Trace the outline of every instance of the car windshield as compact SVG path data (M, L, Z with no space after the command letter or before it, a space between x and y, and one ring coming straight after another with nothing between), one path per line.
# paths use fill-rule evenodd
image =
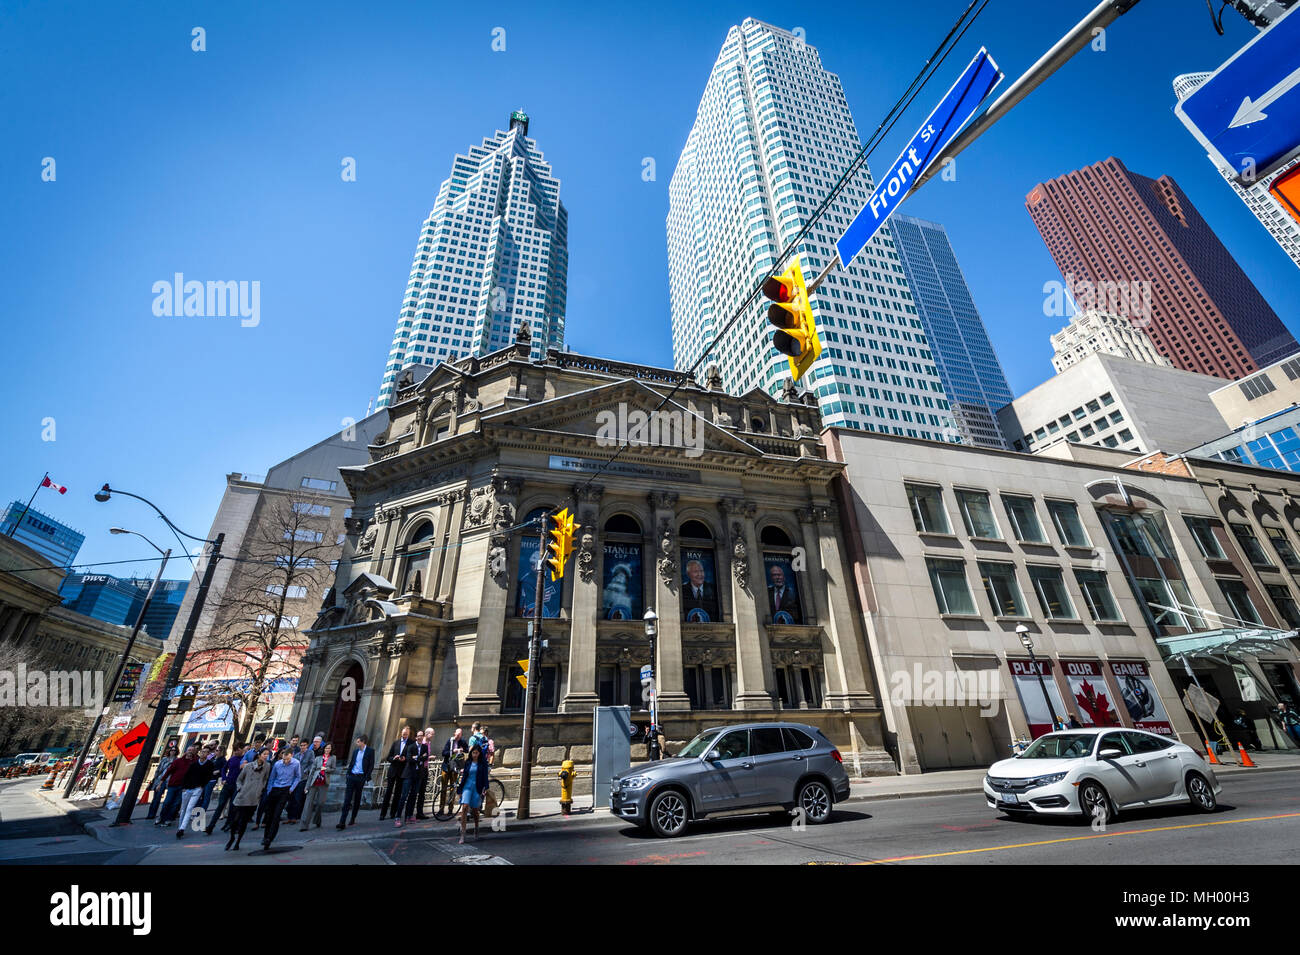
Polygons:
M1081 758L1090 754L1096 736L1092 734L1053 734L1043 736L1034 741L1018 758L1024 759Z
M718 729L710 729L698 735L677 754L680 757L698 757L707 752L708 745L716 738L718 733Z

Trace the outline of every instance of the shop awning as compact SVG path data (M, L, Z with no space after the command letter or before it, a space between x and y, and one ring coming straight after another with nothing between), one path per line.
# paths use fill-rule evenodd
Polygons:
M1298 631L1284 631L1261 627L1251 628L1221 628L1220 629L1177 636L1157 637L1156 641L1163 659L1167 662L1189 662L1198 659L1208 659L1223 663L1229 663L1247 656L1255 657L1264 656L1300 662L1300 656L1290 639L1298 635Z

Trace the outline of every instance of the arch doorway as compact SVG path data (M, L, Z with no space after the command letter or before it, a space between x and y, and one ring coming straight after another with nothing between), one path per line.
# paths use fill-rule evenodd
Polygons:
M348 667L341 677L333 708L333 713L327 739L333 743L333 751L341 763L347 759L350 752L359 709L360 697L364 680L364 672L360 663L354 661Z

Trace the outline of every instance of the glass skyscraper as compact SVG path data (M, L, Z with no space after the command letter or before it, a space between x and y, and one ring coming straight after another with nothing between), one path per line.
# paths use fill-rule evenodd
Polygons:
M897 213L891 220L895 243L946 393L951 404L954 420L964 443L997 448L1007 447L996 418L996 411L1013 401L1006 378L952 249L946 230L942 225Z
M560 183L528 134L529 118L521 111L512 112L508 130L483 139L483 144L455 157L450 177L443 181L433 208L422 227L376 407L389 405L400 370L410 365L430 365L496 350L512 341L520 323L530 326L533 358L543 357L548 348L563 348L567 288L567 212L559 197Z
M751 19L730 29L710 74L693 125L671 181L667 233L674 359L677 369L691 367L767 271L778 265L775 257L797 235L859 151L861 144L838 77L823 68L817 50L791 32ZM887 223L849 269L835 270L812 298L824 349L804 382L815 391L827 424L936 440L959 440L934 356ZM717 364L725 390L740 394L756 388L778 397L790 373L787 359L771 346L773 327L766 319L766 300L757 299L699 369ZM868 198L873 186L865 166L812 228L798 248L805 277L810 282L833 257L835 240Z
M65 577L59 592L63 606L90 617L110 623L129 627L133 626L153 579L120 578L109 575L72 573ZM142 623L147 633L154 638L167 640L189 584L189 580L160 580Z
M35 550L59 567L65 568L71 565L85 540L84 535L33 507L27 508L25 515L23 502L14 501L8 507L0 524L0 532L5 534Z

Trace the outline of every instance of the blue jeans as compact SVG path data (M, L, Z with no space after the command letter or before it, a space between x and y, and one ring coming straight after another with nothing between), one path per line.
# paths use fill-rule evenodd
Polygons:
M213 779L205 785L200 801L199 805L206 810L209 806L211 795L217 783L218 779Z
M168 785L166 791L166 795L162 807L159 812L157 822L163 824L175 818L179 811L183 790L181 786L172 786Z

